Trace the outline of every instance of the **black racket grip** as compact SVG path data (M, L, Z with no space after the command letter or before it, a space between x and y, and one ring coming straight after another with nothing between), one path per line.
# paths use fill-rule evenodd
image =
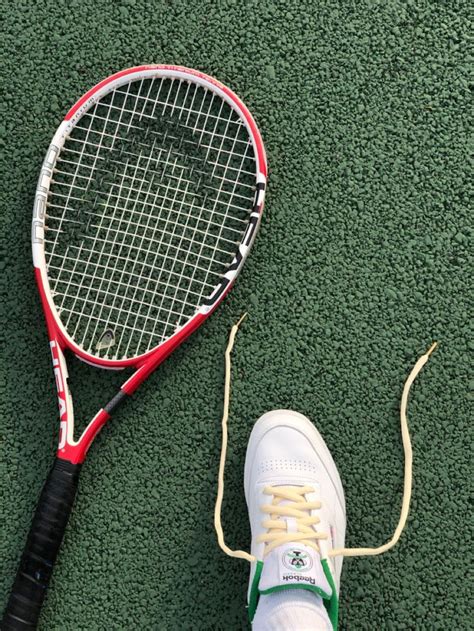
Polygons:
M13 587L0 627L1 631L30 631L36 629L48 585L69 518L76 494L81 465L71 463L60 459L56 459L41 493Z

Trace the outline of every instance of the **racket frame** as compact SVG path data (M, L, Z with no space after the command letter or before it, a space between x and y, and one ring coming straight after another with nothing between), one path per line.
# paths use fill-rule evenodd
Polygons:
M232 91L205 74L179 66L158 65L133 68L118 73L106 79L90 90L71 108L53 138L40 173L35 199L32 227L33 260L36 279L45 315L59 402L60 428L57 456L42 491L8 602L0 626L5 631L29 631L37 627L42 606L76 495L81 465L94 438L121 402L131 395L156 367L211 314L230 289L246 258L256 234L262 214L267 170L265 153L259 131L249 111ZM155 348L139 356L122 360L114 360L95 357L76 344L68 334L57 313L49 286L44 248L44 236L48 194L57 157L68 135L82 116L101 96L132 79L144 79L150 77L172 77L195 82L212 90L231 105L245 124L253 144L256 163L256 191L253 206L249 210L249 221L236 255L212 293L192 317L172 335ZM95 416L78 439L74 441L74 423L72 397L69 391L67 367L64 352L69 349L80 359L97 367L112 369L135 368L134 374L125 382L117 393Z

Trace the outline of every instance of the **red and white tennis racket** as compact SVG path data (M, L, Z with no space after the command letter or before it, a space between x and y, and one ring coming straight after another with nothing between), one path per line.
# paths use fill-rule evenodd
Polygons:
M117 408L185 338L200 326L226 294L241 269L256 234L263 207L267 167L261 136L248 109L231 90L205 74L179 66L134 67L109 77L87 92L70 110L54 136L41 170L34 205L32 236L34 267L46 319L59 401L60 429L57 457L42 492L1 628L10 631L36 628L40 610L75 497L81 465L95 436ZM133 367L136 371L91 421L77 441L74 437L73 408L64 353L66 349L93 366L112 369Z

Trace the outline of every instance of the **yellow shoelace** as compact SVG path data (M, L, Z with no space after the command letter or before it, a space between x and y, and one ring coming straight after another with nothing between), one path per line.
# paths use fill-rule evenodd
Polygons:
M309 493L313 493L314 489L310 486L299 487L291 486L269 486L264 489L264 494L273 496L272 504L261 506L262 512L270 515L270 519L264 520L263 526L269 531L259 537L257 541L266 543L264 555L266 556L273 549L287 542L300 541L320 552L314 540L327 538L327 534L315 531L313 526L320 522L319 517L310 515L312 510L321 508L321 501L308 501L305 496ZM278 519L279 516L288 518L286 520Z
M262 511L271 516L263 524L268 531L258 539L266 543L265 555L273 549L286 542L303 541L307 545L319 550L316 540L327 538L327 534L318 532L312 527L319 522L319 518L311 515L311 511L321 507L321 502L309 502L305 496L315 490L311 487L270 486L265 488L264 493L273 496L272 504L263 506ZM426 353L419 358L405 382L401 399L400 414L401 431L405 462L403 499L399 521L392 537L387 543L375 548L342 548L329 550L329 556L372 556L382 554L396 545L406 524L410 505L412 486L412 473L413 457L407 418L408 397L413 383L437 345L435 341ZM225 356L225 375L224 404L222 420L222 441L218 480L218 489L214 515L214 523L220 548L229 556L253 562L258 560L252 555L242 550L232 550L225 543L221 520L221 514L224 491L224 474L228 437L228 422L231 384L231 354L239 326L247 314L244 314L231 330ZM286 517L285 521L277 517Z

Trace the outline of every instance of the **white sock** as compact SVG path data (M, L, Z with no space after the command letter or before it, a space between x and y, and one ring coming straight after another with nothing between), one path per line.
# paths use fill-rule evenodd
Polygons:
M260 596L252 627L253 631L333 631L326 609L320 596L305 589L287 589L273 594Z

